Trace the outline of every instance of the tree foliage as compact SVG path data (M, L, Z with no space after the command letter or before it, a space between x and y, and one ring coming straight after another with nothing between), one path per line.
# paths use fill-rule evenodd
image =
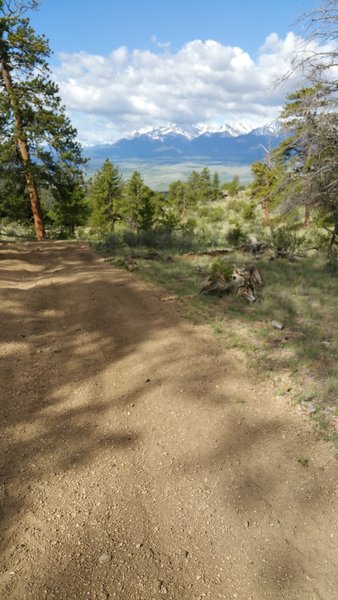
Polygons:
M155 201L156 193L145 185L144 181L141 175L137 170L132 175L126 186L124 198L124 216L131 227L138 231L150 229L153 223L156 210Z
M217 171L216 171L213 176L212 183L212 199L213 201L217 201L220 197L221 194L220 181L219 175Z
M286 210L285 215L302 208L304 212L304 227L310 224L310 213L314 213L317 223L330 231L330 246L334 246L338 231L338 124L337 101L338 82L335 74L337 66L337 45L333 42L337 37L338 12L336 0L326 0L322 6L304 17L305 30L307 34L307 41L300 60L298 56L294 62L295 66L303 68L304 85L299 89L288 96L280 118L286 138L269 155L269 163L257 163L253 165L254 179L252 189L256 199L281 204ZM322 46L315 43L320 41Z
M85 224L89 215L89 206L86 197L86 190L83 179L82 172L68 168L59 161L55 166L54 176L48 188L52 197L52 204L47 216L52 220L53 224L61 229L61 232L69 233L73 235L76 227Z
M178 222L183 222L187 214L188 207L190 206L191 202L192 195L188 193L189 188L188 184L183 183L180 179L171 183L169 187L168 200L169 205L171 209L177 217Z
M263 210L263 222L266 227L270 222L270 214L272 209L278 202L279 183L278 176L278 169L272 155L268 154L265 161L254 162L251 168L253 176L253 180L251 186L251 192L256 204L261 206Z
M326 89L323 84L319 83L313 87L302 88L289 96L281 116L285 131L289 134L276 151L276 155L284 164L284 178L289 191L289 196L293 198L295 202L304 206L305 210L305 226L309 221L309 214L312 207L331 210L329 206L332 202L332 196L336 193L337 165L337 126L338 122L336 113L327 110L326 101Z
M88 199L92 211L90 219L90 224L95 228L101 231L110 232L114 231L115 225L122 217L123 213L123 205L122 201L123 183L122 176L117 166L114 165L107 159L101 168L92 179L89 184L89 194Z
M81 149L76 140L76 132L66 115L60 99L57 85L51 80L48 65L48 59L51 52L46 38L36 34L29 21L24 15L26 11L36 8L38 3L33 0L25 2L10 0L2 1L0 3L0 143L2 166L6 165L7 173L13 165L17 171L21 169L30 201L35 224L37 238L42 240L45 234L39 187L48 187L52 190L56 190L60 177L60 171L73 175L73 182L77 179L76 172L84 162L81 156Z
M223 184L222 189L224 190L232 197L236 196L239 192L240 191L244 189L244 188L245 187L240 184L240 180L238 175L235 175L231 181Z
M293 63L295 68L300 68L304 73L306 81L312 85L323 84L327 87L327 97L337 107L337 100L336 93L338 89L338 81L335 75L338 64L338 48L337 44L338 34L338 7L337 0L325 0L322 4L308 13L304 14L301 20L304 27L305 41L305 46L302 53L295 56Z

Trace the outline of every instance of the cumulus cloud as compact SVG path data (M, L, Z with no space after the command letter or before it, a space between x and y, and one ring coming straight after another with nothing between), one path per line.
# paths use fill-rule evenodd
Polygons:
M152 42L163 49L159 52L135 49L131 51L124 47L113 50L108 56L92 55L84 52L60 55L60 66L53 71L64 102L83 143L112 142L134 129L176 123L182 126L200 123L208 124L244 122L253 127L263 124L277 117L289 91L295 87L296 74L281 85L276 85L282 74L290 70L292 59L299 50L301 40L291 32L283 39L273 32L261 47L255 60L241 48L226 46L214 40L192 40L176 51L170 51L167 44L161 44L154 35Z

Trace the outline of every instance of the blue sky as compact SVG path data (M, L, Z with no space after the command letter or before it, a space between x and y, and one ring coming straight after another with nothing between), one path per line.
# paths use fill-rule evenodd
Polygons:
M227 45L237 46L254 55L270 33L277 32L282 38L289 31L294 29L298 17L319 3L309 0L169 0L43 0L40 10L32 16L32 22L38 31L46 34L55 53L85 51L90 53L107 54L114 48L125 45L130 48L155 49L151 39L154 35L160 42L171 42L173 48L177 49L187 42L196 39L213 39Z
M32 24L37 32L46 34L54 53L51 59L51 67L68 112L79 133L79 140L85 144L112 142L131 131L175 123L183 127L197 124L215 128L225 122L233 123L243 122L249 127L261 125L277 117L286 95L297 83L292 80L276 89L276 81L290 66L292 58L300 47L302 28L297 22L299 16L317 6L320 0L245 0L239 1L215 0L44 0L38 12L30 14Z

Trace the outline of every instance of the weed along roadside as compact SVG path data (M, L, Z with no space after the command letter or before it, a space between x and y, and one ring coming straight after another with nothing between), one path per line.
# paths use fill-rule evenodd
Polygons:
M242 250L230 249L218 251L205 248L203 253L192 252L186 253L171 247L152 249L148 246L103 248L100 244L97 248L115 266L129 270L137 276L162 287L170 294L170 299L177 302L182 313L197 323L208 325L215 334L224 350L234 352L254 371L256 377L273 381L275 394L300 405L315 423L320 435L337 446L338 442L337 424L338 418L338 303L338 277L328 275L325 269L325 256L320 254L297 261L275 258L271 261L271 252L267 249L253 259L251 254ZM258 269L265 284L255 287L257 298L250 303L244 294L228 293L224 286L224 281L231 279L233 271L240 266L250 269L250 265ZM200 291L211 287L215 293L211 295L201 294ZM220 271L223 288L219 291Z

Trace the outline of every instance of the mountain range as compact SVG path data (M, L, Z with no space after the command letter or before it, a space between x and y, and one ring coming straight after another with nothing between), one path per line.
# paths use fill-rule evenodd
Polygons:
M200 126L180 127L175 124L157 128L135 131L113 143L90 146L84 148L84 156L90 159L89 169L97 169L107 159L116 164L122 161L139 161L164 165L175 164L194 161L201 164L205 163L237 165L248 165L263 158L266 150L277 145L282 140L282 132L278 120L261 127L250 130L241 124L234 126L225 124L217 129L210 129Z

